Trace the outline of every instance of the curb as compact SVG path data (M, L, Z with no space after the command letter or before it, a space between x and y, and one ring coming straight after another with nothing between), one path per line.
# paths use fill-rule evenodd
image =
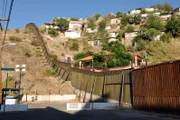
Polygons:
M131 110L134 112L142 114L150 115L154 115L160 117L165 117L177 119L180 119L180 116L172 115L161 114L155 113L150 112L152 113L148 112L145 112L143 111Z

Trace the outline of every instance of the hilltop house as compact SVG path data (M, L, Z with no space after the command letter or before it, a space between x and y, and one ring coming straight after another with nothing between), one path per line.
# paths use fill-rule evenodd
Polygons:
M140 14L141 13L141 9L134 9L136 10L131 10L130 9L129 14L133 15L136 14Z
M173 14L176 15L180 15L180 8L177 8L173 10Z
M161 13L160 17L162 21L166 21L172 17L172 14L167 13L169 14L166 13L164 14Z
M46 31L50 28L60 29L59 28L55 23L44 23L44 24Z
M145 8L143 9L147 12L153 12L157 9L153 8Z
M69 28L65 33L65 38L72 39L76 39L81 37L82 29L83 22L79 21L70 21L69 24Z

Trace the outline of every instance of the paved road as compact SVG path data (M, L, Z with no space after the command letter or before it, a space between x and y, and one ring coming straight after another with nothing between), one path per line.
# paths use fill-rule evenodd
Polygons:
M171 118L160 117L153 115L147 115L134 112L130 109L109 110L101 110L83 111L66 111L66 103L32 103L34 104L29 104L29 110L25 112L14 112L4 113L0 113L0 120L175 120Z

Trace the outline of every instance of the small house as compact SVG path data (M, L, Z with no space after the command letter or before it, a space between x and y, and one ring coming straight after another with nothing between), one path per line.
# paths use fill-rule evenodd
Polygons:
M173 10L173 14L176 15L180 15L180 8L177 8Z
M126 46L132 46L133 44L133 39L137 36L137 32L132 32L128 33L125 33L124 36L125 38L123 42L122 40L122 44L124 44Z

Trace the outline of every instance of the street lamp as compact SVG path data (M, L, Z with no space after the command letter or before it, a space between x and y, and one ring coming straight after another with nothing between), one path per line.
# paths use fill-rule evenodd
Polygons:
M24 64L21 65L17 64L15 68L16 73L17 72L20 72L19 77L19 84L18 88L19 90L18 94L19 100L20 102L20 93L21 79L21 75L22 77L21 73L26 71L26 65Z

